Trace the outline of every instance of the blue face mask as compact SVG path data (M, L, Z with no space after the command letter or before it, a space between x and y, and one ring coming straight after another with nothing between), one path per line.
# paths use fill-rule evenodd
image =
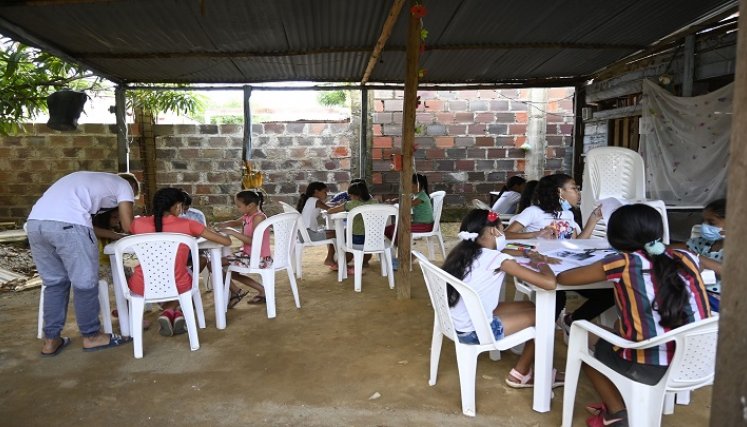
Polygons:
M722 230L722 228L706 223L701 224L701 233L702 237L708 240L713 241L720 240L724 238L720 233Z
M563 199L561 199L560 202L561 209L565 211L568 211L572 209L572 205L567 200Z

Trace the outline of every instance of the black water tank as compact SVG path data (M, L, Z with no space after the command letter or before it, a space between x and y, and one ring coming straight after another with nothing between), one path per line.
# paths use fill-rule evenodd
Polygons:
M86 94L82 92L73 91L68 89L64 89L53 93L47 97L47 103L50 117L46 125L52 129L62 131L73 131L77 129L77 121L88 98Z

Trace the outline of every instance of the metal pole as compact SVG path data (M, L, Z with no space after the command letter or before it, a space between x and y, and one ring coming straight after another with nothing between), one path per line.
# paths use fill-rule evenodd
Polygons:
M368 90L362 87L361 92L360 129L359 152L359 178L366 179L367 152L368 122Z
M243 88L243 100L244 122L243 142L244 146L243 160L251 160L252 156L252 135L251 128L252 124L251 115L250 101L252 89L251 85L244 85Z

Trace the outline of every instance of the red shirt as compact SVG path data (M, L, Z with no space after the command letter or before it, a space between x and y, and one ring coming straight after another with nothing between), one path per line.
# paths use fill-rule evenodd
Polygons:
M165 232L182 233L196 237L200 236L206 227L199 222L171 215L163 216L162 231ZM185 245L181 245L177 252L176 261L175 273L177 289L180 294L191 290L192 282L192 277L187 267L190 254L189 248ZM137 217L131 224L131 234L156 233L154 220L153 216ZM130 290L134 293L140 295L144 295L144 283L142 269L138 264L128 282Z

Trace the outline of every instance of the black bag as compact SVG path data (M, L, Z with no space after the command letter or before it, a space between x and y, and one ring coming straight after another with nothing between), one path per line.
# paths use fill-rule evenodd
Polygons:
M88 98L86 94L82 92L78 92L67 89L65 89L53 93L47 97L47 103L50 117L46 125L52 129L62 131L73 131L77 129L77 121Z

